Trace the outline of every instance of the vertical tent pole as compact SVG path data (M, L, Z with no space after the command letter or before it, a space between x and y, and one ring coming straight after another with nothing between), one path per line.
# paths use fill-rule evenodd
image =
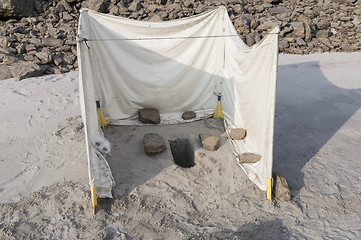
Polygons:
M270 202L271 204L272 200L272 179L269 177L267 177L267 198Z
M98 123L100 127L104 128L108 124L107 121L104 116L101 110L100 105L100 101L98 101L100 100L96 101L97 108L98 118Z
M95 215L95 211L97 204L96 189L95 185L94 187L93 185L91 188L91 198L93 210L93 215Z

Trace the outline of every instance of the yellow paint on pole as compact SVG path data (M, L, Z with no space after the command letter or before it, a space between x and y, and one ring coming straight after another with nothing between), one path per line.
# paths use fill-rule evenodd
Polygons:
M267 177L267 198L270 202L271 204L272 200L272 179L269 177Z
M93 185L91 188L91 196L93 211L93 215L95 215L95 211L97 204L96 189L95 185L94 187Z
M218 96L218 100L216 109L213 115L213 118L224 118L224 117L221 107L221 96Z
M108 124L106 119L103 114L100 107L100 102L98 101L96 101L97 107L98 118L98 122L99 126L103 128L107 126L107 124Z

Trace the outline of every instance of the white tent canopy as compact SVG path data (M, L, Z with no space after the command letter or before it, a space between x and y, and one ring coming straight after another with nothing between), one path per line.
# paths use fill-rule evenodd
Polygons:
M81 110L85 127L89 166L90 186L96 186L98 197L110 197L114 182L110 169L103 155L91 146L92 138L103 134L98 124L96 101L100 101L102 111L109 123L116 124L133 124L138 110L144 108L159 108L163 124L180 122L181 112L193 110L198 116L205 116L213 113L217 105L217 95L222 95L222 105L226 126L230 128L243 128L247 130L247 136L244 140L232 141L236 156L244 152L256 153L261 156L261 160L253 164L240 164L251 180L262 190L266 190L267 177L271 177L272 167L273 128L278 47L278 28L273 29L268 36L252 47L248 47L238 36L228 16L226 8L220 7L211 11L192 17L164 22L151 22L139 21L98 13L85 9L81 12L79 23L78 57L80 73Z

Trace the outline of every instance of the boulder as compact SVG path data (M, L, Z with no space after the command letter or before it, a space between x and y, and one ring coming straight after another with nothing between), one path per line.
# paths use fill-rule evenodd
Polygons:
M321 19L317 24L317 28L320 30L324 30L328 28L330 25L330 21L326 19Z
M357 17L353 19L352 23L356 26L357 26L361 25L361 17Z
M142 7L142 6L139 1L140 0L135 0L129 5L128 10L135 12L140 10Z
M305 34L305 28L303 22L292 22L291 25L293 29L292 35L293 37L297 37L304 38Z
M250 31L250 24L248 20L243 16L241 16L239 17L234 20L234 25L235 27L239 32L248 34Z
M33 44L28 44L24 46L26 47L25 48L26 52L30 52L36 50L36 46Z
M279 43L279 47L280 51L285 51L289 46L289 42L285 40L280 40Z
M247 131L245 129L241 128L235 128L230 130L230 136L232 140L241 140L245 138L247 133Z
M163 18L160 16L156 14L154 14L149 20L149 21L154 22L159 22L163 21Z
M6 37L0 37L0 47L6 48L10 46L10 42L8 38Z
M138 116L139 120L143 123L152 124L158 124L160 123L160 119L159 110L155 109L151 109L147 108L146 109L142 109L138 111Z
M22 43L18 45L17 44L16 49L18 54L22 54L26 52L25 49L25 44Z
M254 163L258 162L261 158L261 156L257 154L248 152L244 152L246 153L239 154L239 161L241 164L246 163Z
M274 7L270 9L269 8L269 12L275 14L287 13L291 13L293 11L285 7Z
M204 148L211 151L217 151L220 146L220 137L218 136L209 135L205 134L200 134L199 136L202 143L203 148Z
M39 76L43 74L41 67L36 64L32 62L28 62L22 61L23 62L19 62L12 65L11 70L12 75L19 80L21 80L27 78Z
M263 0L264 3L266 3L276 4L280 1L278 0Z
M71 13L73 10L69 3L67 1L63 0L61 1L57 4L57 9L58 7L59 12L67 11L67 12Z
M196 113L193 111L187 111L183 113L182 116L183 119L186 120L192 119L196 117Z
M165 5L167 4L167 0L156 0L156 3L160 4Z
M285 178L274 172L273 177L274 182L273 187L273 193L276 199L280 200L281 201L290 201L290 192L288 184Z
M39 52L34 55L39 58L39 60L43 63L48 63L52 61L52 55L48 52Z
M11 68L8 66L4 64L0 64L0 80L4 80L6 79L13 78L13 75L11 73Z
M103 13L106 12L107 8L107 5L105 1L103 0L86 0L81 3L81 5L83 8L87 8L95 11Z
M278 26L277 23L274 22L269 20L270 21L267 21L259 25L257 28L258 31L269 31L273 29L274 27Z
M173 4L168 5L166 8L167 11L171 11L178 12L181 10L181 5L177 3L173 3Z
M158 154L162 152L167 148L163 139L159 134L153 133L149 133L145 135L143 141L145 153L152 156Z
M264 11L265 7L262 5L259 5L255 6L255 9L257 13L260 13Z
M312 19L315 15L314 11L313 11L310 9L305 9L305 11L303 13L304 15Z
M60 39L47 38L43 38L45 39L42 39L41 44L42 46L49 47L58 47L63 45L64 41Z
M76 56L74 56L74 55L70 53L66 53L63 58L62 61L65 62L65 63L70 65L74 64L74 63L76 60Z
M70 14L66 12L62 12L61 15L60 15L63 20L67 21L71 21L73 18Z
M26 17L31 16L35 14L34 0L1 0L0 3L0 19L9 19L13 18L20 19L23 17Z
M246 44L249 46L253 46L251 45L255 44L255 40L254 33L251 33L247 35L246 38Z
M63 61L61 57L57 55L54 55L53 57L53 61L56 66L59 66L62 62Z
M109 5L108 9L109 13L109 14L116 15L116 16L119 15L119 7L115 5L110 4L112 5Z
M327 38L333 35L332 34L330 31L326 30L320 30L316 32L316 38Z
M244 13L244 9L243 6L240 5L240 4L236 4L232 6L234 12L238 14L243 14Z
M305 41L310 41L312 36L311 35L311 29L309 24L305 23L304 22L305 32Z

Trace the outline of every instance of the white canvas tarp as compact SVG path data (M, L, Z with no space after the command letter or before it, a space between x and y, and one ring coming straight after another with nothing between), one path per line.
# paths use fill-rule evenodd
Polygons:
M153 22L137 21L99 13L89 10L82 10L79 22L78 58L80 71L81 109L86 132L90 180L90 184L96 186L98 197L111 197L111 190L115 183L105 158L90 145L93 137L103 134L98 126L96 100L100 101L102 111L108 122L115 124L134 124L138 109L147 108L158 108L161 114L162 123L175 123L181 121L181 112L193 110L199 116L205 116L213 113L217 105L217 95L222 94L222 106L227 126L233 128L243 128L247 130L246 140L233 141L234 153L253 152L262 156L261 160L254 164L245 164L241 165L252 181L263 190L266 190L267 177L271 177L272 165L273 128L276 75L278 48L278 28L274 29L265 39L250 48L238 37L225 8L221 7L193 17L163 22Z

